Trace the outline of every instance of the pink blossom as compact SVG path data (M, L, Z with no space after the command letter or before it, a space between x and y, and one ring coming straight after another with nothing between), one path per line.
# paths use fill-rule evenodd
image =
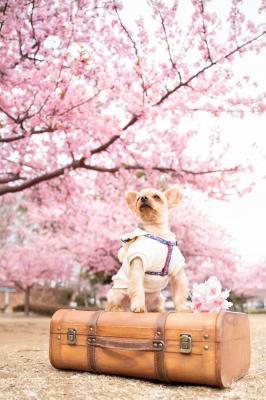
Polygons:
M229 290L222 291L220 282L218 280L215 276L213 276L203 283L198 284L194 283L193 285L192 298L192 308L194 312L216 312L230 308L233 304L226 300L229 294Z

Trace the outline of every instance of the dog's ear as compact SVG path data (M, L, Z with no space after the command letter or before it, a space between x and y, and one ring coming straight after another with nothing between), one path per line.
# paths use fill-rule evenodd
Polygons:
M131 211L136 212L136 200L138 193L139 192L132 191L128 191L126 192L125 193L125 199L128 206L131 210Z
M176 206L179 202L181 197L181 193L180 188L178 185L174 185L169 189L164 192L164 194L167 200L168 208L172 208Z

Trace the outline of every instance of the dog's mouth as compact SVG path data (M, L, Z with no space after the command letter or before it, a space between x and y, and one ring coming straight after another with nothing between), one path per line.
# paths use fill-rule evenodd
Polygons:
M152 208L148 203L142 203L139 207L140 211L142 211L146 209L150 209L153 210L153 206Z

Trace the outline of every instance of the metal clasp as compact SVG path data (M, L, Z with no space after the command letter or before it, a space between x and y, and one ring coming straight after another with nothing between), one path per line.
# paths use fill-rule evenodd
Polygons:
M87 339L88 344L91 345L96 345L96 336L93 335L89 335Z
M153 346L154 350L158 351L162 351L164 348L164 341L160 340L153 340Z
M191 334L185 333L181 333L179 337L179 343L180 353L186 354L190 354L192 350L192 338Z
M72 328L69 328L67 332L67 340L68 344L74 345L75 343L76 345L76 329Z

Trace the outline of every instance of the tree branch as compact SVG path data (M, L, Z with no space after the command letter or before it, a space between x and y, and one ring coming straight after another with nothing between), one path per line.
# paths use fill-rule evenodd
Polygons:
M12 173L8 173L7 176L2 178L0 176L0 184L5 184L19 180L25 180L25 178L21 177L18 173L16 174Z
M123 29L133 46L136 58L136 64L141 67L139 54L136 43L133 39L128 30L122 21L114 2L113 0L113 2L115 11L120 24L122 29ZM140 70L137 71L137 75L138 75L141 81L141 85L143 92L143 104L144 102L144 95L147 95L147 89L146 89L143 75L140 68Z
M37 184L48 181L52 179L63 175L66 171L70 170L83 169L105 173L111 173L113 174L120 171L121 169L130 170L144 170L146 169L144 165L137 164L135 165L128 165L126 164L109 168L102 166L93 165L89 165L85 164L85 158L83 157L78 160L74 160L73 162L66 165L65 166L51 172L45 173L35 178L27 180L23 183L16 186L11 186L7 185L0 188L0 196L5 195L3 194L19 192L36 185ZM200 175L204 174L223 173L230 173L238 171L238 167L221 170L192 171L183 169L179 170L169 167L157 166L150 169L161 172L166 173L172 173L176 176L180 176L181 178L185 174ZM101 146L95 150L99 149L100 147L107 146L106 145ZM105 151L104 147L101 151Z
M203 36L203 40L206 46L208 58L209 62L212 63L213 61L211 56L210 51L209 45L207 39L207 32L204 15L205 10L204 9L204 0L200 0L200 10L202 18L202 22Z
M94 149L90 151L90 154L93 155L98 153L104 151L110 146L117 140L121 137L120 136L118 133L117 135L113 135L107 142Z
M8 6L8 0L5 1L5 4L2 5L0 9L0 13L1 11L4 17L6 15L6 13ZM1 31L5 20L3 19L0 23L0 33Z
M99 89L98 92L94 95L88 99L84 100L83 101L73 105L71 107L64 111L60 113L56 114L56 115L60 116L64 115L73 110L76 108L77 108L85 104L90 102L98 96L101 92Z
M7 193L12 193L21 191L43 182L62 176L67 170L74 170L80 168L102 172L111 173L115 173L121 169L134 170L144 170L146 166L138 165L122 165L111 168L107 168L99 166L85 164L85 158L83 157L53 171L44 173L32 179L29 179L22 183L16 186L4 185L0 188L0 196L1 196ZM189 78L185 82L181 82L172 89L167 91L153 106L158 106L163 103L166 99L182 87L185 86L189 86L190 82L221 61L228 58L242 49L265 35L266 31L263 31L262 33L243 43L225 55L207 65ZM237 171L237 167L224 170L194 171L185 170L185 169L176 170L172 168L158 166L151 169L162 172L169 172L177 174L181 176L184 174L190 174L194 175L216 173L233 172ZM121 138L120 134L115 134L107 142L91 150L91 155L99 153L108 149L113 143ZM0 143L8 143L28 137L20 134L19 136L7 138L0 138ZM121 130L122 131L126 130L137 122L140 116L138 115L133 115L129 121ZM16 124L22 123L22 117L14 117L0 107L0 111L1 111ZM31 134L38 134L55 130L55 128L45 128L45 130L41 129L32 131ZM11 178L8 182L15 181Z
M169 59L174 70L175 68L176 70L176 64L173 59L172 55L169 41L165 25L165 21L160 11L159 14L163 30L166 43L169 57Z
M52 132L56 131L56 128L48 127L47 128L39 129L32 129L29 135L21 134L17 136L13 136L6 138L4 138L0 137L0 143L9 143L23 139L27 138L33 135L36 135L44 133Z
M94 165L88 165L84 164L83 168L99 172L110 173L115 173L122 169L129 170L146 170L145 166L139 164L133 165L122 164L122 165L110 168ZM177 172L175 169L167 167L163 167L157 166L158 167L153 167L152 170L154 170L162 172Z
M209 64L190 77L187 81L183 82L181 82L175 87L171 90L167 91L160 99L160 100L155 103L154 106L157 106L163 103L168 97L174 93L183 86L188 86L191 81L192 81L199 76L209 69L223 60L226 59L231 58L229 57L240 50L258 39L266 34L266 31L263 31L262 33L251 39L239 46L238 46L233 50L215 61L213 61Z
M72 170L76 170L74 169L81 168L84 164L84 158L81 158L81 159L73 161L73 162L51 172L48 172L41 175L32 179L27 180L23 183L15 186L3 185L5 186L0 187L0 196L1 196L8 193L13 193L25 190L26 189L36 185L42 182L48 181L57 177L61 176L67 171L71 169Z
M187 170L182 168L182 172L186 174L197 175L211 174L216 173L222 173L226 172L227 173L238 172L240 169L240 167L238 166L234 167L225 169L205 170L206 171L195 171Z
M120 139L120 134L116 134L118 135L113 135L107 142L94 149L90 151L90 154L93 155L100 152L104 151L117 140ZM133 115L131 119L129 121L122 129L122 131L124 131L126 130L138 120L139 116L135 115Z

